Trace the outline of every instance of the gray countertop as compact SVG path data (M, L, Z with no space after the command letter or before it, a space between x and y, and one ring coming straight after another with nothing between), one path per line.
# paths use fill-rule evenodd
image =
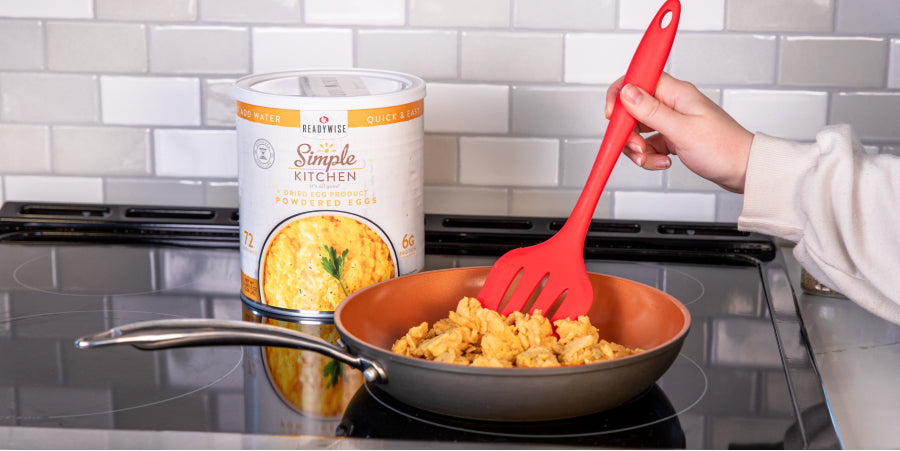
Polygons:
M167 431L105 430L32 427L0 427L0 439L3 449L335 449L339 450L346 449L434 449L435 444L431 442L391 440L301 436L283 436L255 434ZM442 442L439 449L509 449L510 444L500 444L455 442ZM515 449L544 448L527 444L514 444Z
M787 247L784 254L816 365L820 374L832 416L843 447L847 449L891 449L900 448L900 384L900 326L877 317L846 298L805 293L800 286L800 269Z
M3 449L331 449L342 450L365 449L415 450L434 449L548 449L546 444L510 443L494 443L442 442L436 447L436 443L411 440L395 440L251 434L171 431L112 430L0 426L0 443ZM563 447L553 445L554 449Z

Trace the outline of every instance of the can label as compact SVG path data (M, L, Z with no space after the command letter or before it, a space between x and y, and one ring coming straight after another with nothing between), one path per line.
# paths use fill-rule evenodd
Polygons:
M360 109L283 109L237 101L237 132L238 136L242 298L281 313L293 312L308 316L332 312L344 297L368 285L421 270L424 265L423 232L423 99L407 103ZM327 96L361 95L366 88L354 77L302 77L304 93Z

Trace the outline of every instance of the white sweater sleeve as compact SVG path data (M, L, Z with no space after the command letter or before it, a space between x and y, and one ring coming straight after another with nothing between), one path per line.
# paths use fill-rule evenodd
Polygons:
M759 232L796 242L794 254L800 264L819 281L845 295L871 312L887 320L900 324L900 225L900 157L887 154L866 154L848 124L826 127L817 135L815 143L803 144L771 137L760 133L755 135L751 149L744 193L744 203L738 226L742 230Z

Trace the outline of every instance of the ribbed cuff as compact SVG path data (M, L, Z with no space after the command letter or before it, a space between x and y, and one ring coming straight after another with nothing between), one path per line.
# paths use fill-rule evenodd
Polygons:
M815 143L804 144L756 133L752 142L744 190L743 209L738 221L738 229L771 235L797 242L801 236L805 218L798 203L801 178L811 168L815 166L819 153Z

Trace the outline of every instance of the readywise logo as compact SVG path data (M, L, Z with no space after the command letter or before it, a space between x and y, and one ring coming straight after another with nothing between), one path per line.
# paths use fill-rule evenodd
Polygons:
M346 137L348 130L348 123L346 111L301 111L301 122L300 131L303 136L310 138L322 140Z
M305 139L296 149L296 157L291 168L294 173L294 181L307 182L344 182L356 180L357 171L365 167L365 163L352 152L348 137L348 117L346 111L311 111L301 113L301 134Z

